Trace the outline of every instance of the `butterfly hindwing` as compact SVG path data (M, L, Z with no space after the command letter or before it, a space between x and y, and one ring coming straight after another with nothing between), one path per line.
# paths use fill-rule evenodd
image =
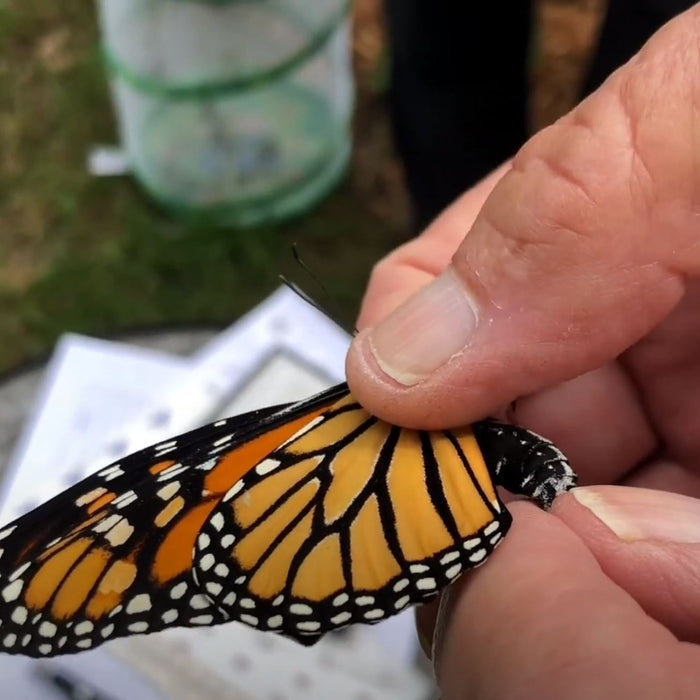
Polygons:
M204 526L195 549L195 573L206 594L230 617L261 629L276 631L309 645L327 631L355 622L376 623L408 606L429 599L466 569L483 563L510 526L510 516L499 500L471 430L431 433L402 430L370 416L349 396L336 403L298 435L274 451L252 469L225 496Z

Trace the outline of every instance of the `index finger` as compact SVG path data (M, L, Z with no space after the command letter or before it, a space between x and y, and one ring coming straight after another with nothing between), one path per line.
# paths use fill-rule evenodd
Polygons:
M483 569L454 586L441 605L436 628L434 656L437 678L445 700L489 698L527 699L538 698L626 698L695 697L700 679L700 652L696 647L679 642L666 628L646 615L636 601L604 574L597 562L582 540L560 520L525 503L511 504L515 522L509 536Z

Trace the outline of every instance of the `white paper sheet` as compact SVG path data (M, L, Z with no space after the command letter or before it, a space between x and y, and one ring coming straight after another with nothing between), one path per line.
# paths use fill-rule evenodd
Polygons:
M157 403L158 396L189 376L190 360L143 348L68 333L59 342L46 371L46 375L32 415L25 428L6 470L0 495L0 522L9 521L56 494L84 476L89 465L93 464L106 438L117 431L135 415L142 415Z

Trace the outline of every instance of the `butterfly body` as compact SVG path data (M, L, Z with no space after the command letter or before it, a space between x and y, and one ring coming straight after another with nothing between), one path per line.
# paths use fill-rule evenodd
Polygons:
M488 420L460 430L430 432L403 430L369 415L354 400L344 384L302 402L257 411L210 425L138 453L104 469L0 531L0 651L41 656L86 650L114 637L151 632L173 626L206 626L235 620L312 644L327 632L356 622L375 623L433 596L467 569L483 563L507 532L512 519L497 495L494 482L535 498L546 507L556 494L572 486L575 478L562 454L550 443L522 429Z

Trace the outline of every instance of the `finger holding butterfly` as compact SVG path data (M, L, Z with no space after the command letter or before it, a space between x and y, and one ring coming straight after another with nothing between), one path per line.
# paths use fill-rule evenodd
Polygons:
M700 590L697 573L700 566L700 500L684 495L644 488L605 485L580 488L556 501L552 512L578 535L593 554L607 576L631 595L651 617L660 622L681 640L700 644Z
M556 441L581 474L583 483L620 481L662 448L670 461L653 464L644 476L660 482L670 462L684 471L685 479L676 486L688 494L697 487L700 470L700 362L700 327L697 311L700 294L700 263L695 212L700 156L695 119L700 73L688 67L687 52L700 35L700 8L695 7L660 30L637 56L569 114L528 141L496 185L489 179L457 202L421 236L377 268L361 317L364 326L348 355L348 380L355 396L371 411L395 424L424 428L447 427L478 419L523 396L530 396L517 420Z
M637 490L618 488L617 494L584 488L558 499L552 516L523 503L513 504L514 529L487 567L455 584L442 600L436 622L428 610L421 612L423 636L434 637L433 660L444 700L454 700L505 697L515 700L543 697L579 699L594 697L603 700L632 697L639 700L672 697L683 700L695 698L700 680L700 647L690 643L700 641L700 597L694 572L700 561L698 503L684 496L653 494L668 499L659 508L652 497L641 501Z

